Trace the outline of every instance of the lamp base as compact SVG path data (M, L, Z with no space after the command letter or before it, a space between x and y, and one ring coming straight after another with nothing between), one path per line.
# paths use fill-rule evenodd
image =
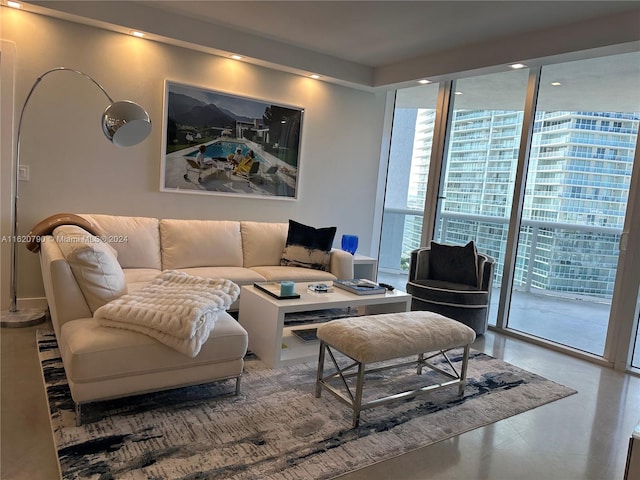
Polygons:
M44 322L47 316L45 310L35 309L22 309L15 312L11 312L7 310L1 312L0 321L0 327L7 328L19 328L37 325Z

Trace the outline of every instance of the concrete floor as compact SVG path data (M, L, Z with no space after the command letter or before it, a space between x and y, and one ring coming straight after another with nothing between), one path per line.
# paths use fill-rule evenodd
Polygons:
M640 418L640 378L622 373L493 332L489 332L477 340L474 348L578 390L577 394L524 413L341 477L342 480L378 479L411 480L425 479L558 480L596 479L601 480L622 479L630 434ZM59 477L35 343L35 329L51 327L45 324L39 327L0 330L1 390L1 435L0 478L8 480L53 480Z

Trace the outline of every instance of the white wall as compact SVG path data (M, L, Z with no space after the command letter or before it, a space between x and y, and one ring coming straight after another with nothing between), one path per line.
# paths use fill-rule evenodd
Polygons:
M109 102L88 79L68 72L56 72L44 78L31 99L23 120L21 162L30 166L30 181L20 183L20 232L25 233L42 218L58 212L77 212L184 218L249 220L286 222L290 218L315 226L337 225L336 246L343 233L358 234L361 240L360 253L370 253L386 94L364 92L198 52L25 12L2 8L1 39L16 43L14 126L29 89L37 77L50 68L64 66L80 70L94 77L114 99L131 99L143 105L151 115L154 128L150 137L135 147L120 150L105 140L100 130L100 115ZM166 79L305 108L300 169L299 198L293 201L168 193L159 191L162 144L164 83ZM37 256L20 247L18 296L22 299L43 297ZM9 265L3 261L1 268L3 284L1 308L7 308ZM2 195L2 235L8 235L10 210ZM11 188L11 179L3 174L0 185L3 192ZM9 129L2 127L2 144L16 140L7 137ZM2 172L11 160L2 150Z

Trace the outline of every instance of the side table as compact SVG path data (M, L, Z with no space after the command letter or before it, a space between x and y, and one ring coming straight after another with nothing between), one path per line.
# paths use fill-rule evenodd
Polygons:
M356 253L353 260L354 266L354 278L361 278L376 281L377 277L378 265L378 260L375 258L362 255Z

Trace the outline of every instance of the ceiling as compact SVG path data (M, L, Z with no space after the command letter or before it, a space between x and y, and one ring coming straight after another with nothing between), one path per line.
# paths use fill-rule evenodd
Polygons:
M29 7L41 13L126 33L134 29L147 32L147 38L225 56L235 53L245 56L243 61L303 75L319 74L324 80L364 89L389 88L414 85L417 79L426 78L436 81L455 76L490 73L515 61L539 60L550 63L567 60L559 58L576 52L625 45L625 51L640 51L640 2L636 1L382 1L166 1L44 0L29 2Z
M622 112L637 114L640 110L640 51L620 54L546 66L542 68L536 109L540 111L577 111ZM456 109L523 111L526 94L528 73L527 69L522 69L458 79L454 86L456 94L454 104ZM396 108L420 108L435 109L437 105L438 84L429 84L400 89L395 102ZM561 85L553 85L556 81Z
M169 12L173 15L190 17L209 23L211 27L224 26L237 29L239 35L248 32L269 40L274 40L370 67L379 67L427 54L431 54L518 33L540 30L639 8L639 3L628 1L360 1L140 1L140 3Z

